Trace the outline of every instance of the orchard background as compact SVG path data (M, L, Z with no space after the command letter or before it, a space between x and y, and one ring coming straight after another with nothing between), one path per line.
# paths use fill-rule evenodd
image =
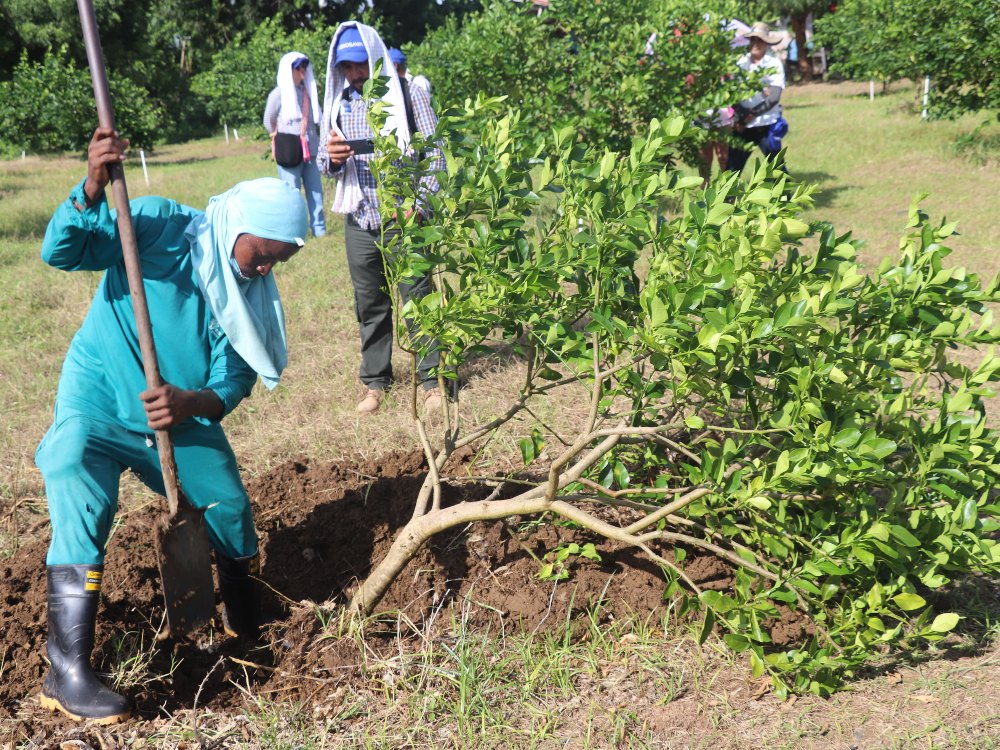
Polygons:
M765 169L744 175L750 186L719 180L704 193L686 165L704 134L688 125L702 111L735 98L752 83L724 76L733 59L718 19L749 13L746 6L702 7L631 2L608 6L566 1L546 21L499 2L479 14L457 14L408 50L414 66L431 74L454 165L438 207L439 226L406 227L405 243L433 243L442 296L415 310L420 324L446 342L462 381L454 424L412 418L406 385L392 391L388 412L368 421L354 417L356 345L345 278L339 232L315 242L279 276L296 348L285 386L273 394L257 393L227 423L250 481L298 457L371 460L404 447L434 453L494 422L530 390L543 397L502 424L474 454L481 471L514 482L557 464L560 440L591 449L617 428L625 438L557 489L570 500L626 499L654 517L661 498L704 489L715 500L684 505L699 533L681 538L673 520L649 528L674 540L664 566L670 618L600 624L583 637L569 627L561 643L503 638L488 647L505 657L484 661L458 647L490 634L460 634L444 648L425 643L421 678L388 688L377 680L351 686L369 698L334 724L254 694L248 681L244 741L265 746L427 744L505 746L505 730L519 729L517 746L555 746L568 731L578 746L744 746L748 733L766 744L827 747L834 739L872 747L926 742L986 748L994 737L996 564L991 360L996 176L989 162L991 81L969 81L938 113L955 119L924 123L914 114L911 83L889 85L869 102L867 83L793 87L787 91L791 182ZM45 533L45 500L30 456L47 424L60 359L97 280L46 273L37 260L38 242L52 208L81 171L79 158L32 156L4 163L0 223L4 246L3 350L5 555L11 559ZM158 193L198 206L234 181L273 172L254 124L278 55L293 46L322 61L331 27L273 16L198 67L191 60L189 103L198 101L213 138L177 144L162 139L182 118L157 109L156 93L125 76L116 84L135 108L133 137L149 147L150 186L132 169L131 194ZM2 93L6 107L34 91L63 92L50 129L19 124L2 132L36 134L31 151L80 147L55 135L87 131L87 93L65 37L37 66L22 52ZM700 539L750 563L733 591L693 591L683 579L683 553ZM521 669L550 676L583 724L559 714L499 708L527 703L511 678ZM808 613L819 628L789 649L774 649L764 621L787 605ZM538 574L556 586L572 584L574 566L588 565L586 547L562 544L539 556ZM138 729L134 742L182 741L191 716L180 710ZM201 713L202 729L224 736L234 715L214 709ZM15 743L35 720L28 700L8 725ZM380 693L389 705L409 702L405 728L378 707ZM156 500L129 485L126 508L147 509ZM660 702L638 694L643 673L663 688ZM243 138L224 143L217 122L240 126ZM564 381L583 390L561 396L543 384ZM650 30L664 32L653 56L643 51ZM339 603L331 600L314 615L327 623ZM639 437L654 433L671 441L668 451ZM476 102L478 81L500 100ZM913 67L881 75L886 81L915 75ZM433 469L421 494L436 497ZM617 669L633 675L623 682L608 683ZM70 738L57 724L45 737ZM104 665L119 674L127 658Z

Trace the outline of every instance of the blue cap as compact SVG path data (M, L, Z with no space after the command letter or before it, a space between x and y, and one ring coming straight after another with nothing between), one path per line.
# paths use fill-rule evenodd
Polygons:
M356 27L351 26L344 28L339 37L335 53L335 64L346 62L362 63L368 61L368 54L361 37L360 33Z
M405 64L407 59L406 55L398 48L393 47L388 50L389 57L393 64L396 65Z

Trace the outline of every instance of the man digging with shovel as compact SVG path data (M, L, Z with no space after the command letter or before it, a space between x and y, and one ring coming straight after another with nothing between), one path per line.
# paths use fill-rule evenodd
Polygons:
M41 252L44 262L63 270L105 270L86 319L72 341L61 371L53 423L35 454L48 497L52 536L47 556L49 669L41 691L41 705L80 720L114 723L130 716L129 703L99 681L90 667L106 545L117 508L120 474L130 468L149 488L164 494L164 481L152 431L169 429L175 448L178 477L192 504L205 510L205 522L218 569L226 631L235 636L254 637L260 633L260 601L255 582L258 545L250 503L220 420L249 395L258 375L270 389L276 385L287 360L284 319L271 268L298 252L310 226L301 194L274 177L244 182L213 198L204 212L158 197L138 198L130 206L163 383L159 388L147 388L119 233L105 196L109 165L123 161L126 144L110 128L98 128L89 146L87 176L58 207L47 228Z

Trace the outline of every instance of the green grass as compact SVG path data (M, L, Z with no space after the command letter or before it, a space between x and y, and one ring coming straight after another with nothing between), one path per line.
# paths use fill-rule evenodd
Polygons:
M699 650L684 628L635 620L602 625L591 619L581 636L469 632L457 611L448 638L402 647L393 658L377 658L358 640L359 682L331 691L314 709L288 705L246 687L243 713L197 713L206 741L236 733L224 746L259 748L405 747L548 748L827 748L831 747L996 748L1000 733L997 601L983 601L983 617L963 639L937 652L946 658L898 666L899 682L877 673L828 701L806 698L784 705L767 696L718 643ZM870 103L866 84L795 86L786 93L788 165L794 175L818 184L817 207L809 214L867 241L865 260L870 267L895 250L913 196L930 192L923 206L933 216L958 221L962 234L953 244L955 263L990 276L1000 268L995 246L1000 233L1000 169L959 155L951 145L978 124L976 117L956 122L923 122L906 110L913 93L901 85ZM49 423L61 359L86 310L98 276L57 272L37 260L41 237L51 211L85 173L82 158L31 158L0 163L0 418L0 557L12 554L45 516L44 492L31 456ZM270 394L259 388L225 423L246 475L254 476L293 456L375 458L390 448L417 446L402 390L392 394L385 414L359 421L353 413L358 357L355 324L340 231L330 216L334 230L277 271L290 332L290 364L281 386ZM238 180L274 174L261 141L226 142L219 138L164 148L147 157L151 185L146 186L136 154L126 167L132 197L156 192L199 207ZM498 361L484 364L470 384L470 399L488 414L518 379L516 366ZM190 712L122 733L131 748L194 742ZM140 685L149 644L123 633L116 665L107 665L122 681ZM129 480L122 492L123 513L154 499ZM513 436L497 446L498 455L517 453Z
M794 176L819 186L816 207L807 218L829 220L841 231L852 230L856 237L866 240L866 259L871 267L886 255L895 254L911 200L921 193L929 194L922 206L934 219L958 220L961 236L953 244L953 262L992 277L1000 268L996 250L1000 218L996 209L1000 180L1000 170L957 155L952 145L959 136L973 131L983 118L970 116L957 121L923 121L908 110L913 90L904 84L895 84L888 94L869 102L866 84L845 83L792 88L787 94L786 116L791 125L787 143L789 168Z
M647 705L665 705L682 693L683 657L661 646L663 630L635 620L602 627L594 615L583 633L567 629L543 635L469 631L461 612L454 615L448 637L431 640L405 622L381 623L382 631L400 629L407 643L424 639L424 647L415 650L401 641L396 655L376 658L361 640L357 641L359 677L346 689L333 689L312 708L322 721L305 722L300 710L254 697L255 711L248 716L268 747L319 746L323 734L338 747L428 747L541 748L558 747L571 738L574 747L657 747L655 735L627 705L602 706L605 695L626 695ZM693 642L685 636L686 650L693 651Z

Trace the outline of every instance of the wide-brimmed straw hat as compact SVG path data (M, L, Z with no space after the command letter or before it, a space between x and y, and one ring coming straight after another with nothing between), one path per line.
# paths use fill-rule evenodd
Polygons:
M749 30L742 35L747 39L758 38L770 45L778 43L781 38L779 34L772 34L769 25L763 22L755 22Z

